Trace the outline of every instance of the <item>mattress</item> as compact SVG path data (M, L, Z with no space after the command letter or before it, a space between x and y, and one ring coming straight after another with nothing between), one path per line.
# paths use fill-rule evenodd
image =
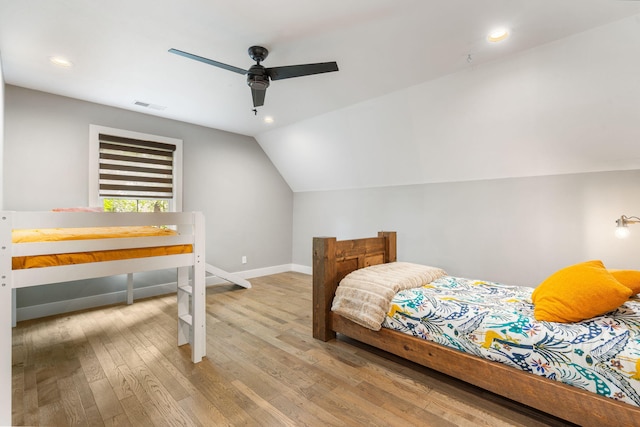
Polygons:
M179 254L192 253L192 245L172 245L144 248L138 248L85 252L15 257L12 258L12 266L14 270L96 262ZM149 226L133 226L129 227L64 228L12 230L12 243L47 242L94 239L164 236L169 236L177 234L173 230Z
M535 321L531 299L532 288L510 286L491 282L446 276L421 287L398 292L392 300L391 308L383 323L384 327L425 339L486 359L502 363L527 372L555 380L640 407L640 300L634 297L612 312L583 322L566 324Z

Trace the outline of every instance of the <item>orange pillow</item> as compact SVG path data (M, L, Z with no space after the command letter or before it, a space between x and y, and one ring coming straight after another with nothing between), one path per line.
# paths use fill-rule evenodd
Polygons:
M624 270L610 269L609 271L619 282L633 291L633 294L637 294L640 293L640 271L634 270Z
M626 301L632 294L632 290L620 283L604 266L602 262L594 260L570 266L557 271L542 282L532 293L532 300L534 304L534 315L537 320L567 323L576 322L601 315L618 307Z

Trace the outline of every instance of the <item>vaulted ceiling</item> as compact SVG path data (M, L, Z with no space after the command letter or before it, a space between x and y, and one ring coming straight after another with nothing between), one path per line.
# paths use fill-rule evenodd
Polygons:
M620 58L638 54L640 0L454 0L437 2L417 0L327 0L320 2L277 0L269 2L217 0L184 1L0 0L0 52L6 83L256 137L294 191L404 184L534 174L571 172L571 167L556 168L536 152L543 150L571 151L575 146L556 147L561 138L578 139L578 135L535 127L543 105L536 105L540 79L552 82L553 94L564 87L562 78L554 82L551 75L526 75L532 66L544 73L572 72L567 68L593 65L583 58L596 51L598 62L626 66ZM245 76L168 53L172 47L245 69L253 64L246 51L251 45L262 45L270 51L264 67L336 61L341 71L272 82L267 91L265 105L254 112ZM544 146L506 143L529 138L507 126L503 132L497 131L500 123L509 123L516 101L512 93L521 89L526 108L519 112L518 126L529 126L530 140L547 139ZM471 162L491 150L503 156L512 147L515 163L496 174L482 172ZM502 43L487 43L487 34L498 26L510 29L510 37ZM472 167L468 173L452 173L454 155L467 151L470 155L457 168ZM72 67L59 67L49 61L58 55L74 63ZM335 161L335 181L320 169L328 167ZM607 86L593 99L606 101ZM597 51L584 45L593 35ZM571 109L571 102L563 98L554 100ZM521 168L531 158L537 167ZM625 33L607 37L616 28ZM599 29L611 27L601 39ZM432 161L432 173L422 169ZM275 121L270 124L263 122L267 115ZM590 114L571 118L589 120ZM615 116L632 113L626 108ZM552 128L557 122L543 122ZM607 73L608 67L594 68ZM542 63L558 67L538 67ZM630 121L616 124L627 127Z

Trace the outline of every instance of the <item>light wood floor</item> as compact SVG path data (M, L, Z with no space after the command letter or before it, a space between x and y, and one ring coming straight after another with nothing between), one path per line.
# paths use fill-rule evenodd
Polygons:
M254 288L247 289L226 285L208 288L207 301L207 359L196 365L191 364L189 347L176 347L176 310L175 295L136 301L133 306L119 305L19 323L13 333L13 424L18 425L133 425L205 425L325 426L330 425L362 426L565 426L562 422L455 380L353 341L341 340L325 343L313 339L311 335L311 277L296 273L284 273L251 280Z

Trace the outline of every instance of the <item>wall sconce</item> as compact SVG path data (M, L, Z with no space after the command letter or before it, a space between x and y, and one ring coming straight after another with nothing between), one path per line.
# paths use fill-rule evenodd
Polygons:
M635 216L628 217L623 215L618 219L616 220L616 224L617 224L615 232L616 237L621 238L625 238L629 236L630 232L628 228L628 224L640 223L640 218Z

